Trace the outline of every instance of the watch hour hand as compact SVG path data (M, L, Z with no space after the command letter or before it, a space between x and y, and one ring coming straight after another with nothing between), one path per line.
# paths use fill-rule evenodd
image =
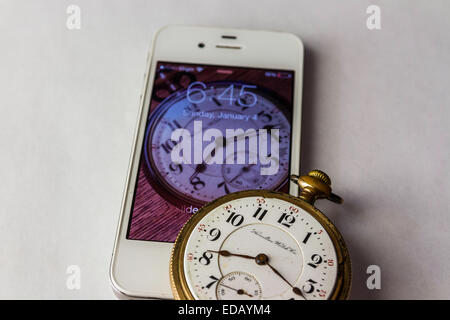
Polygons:
M191 175L189 179L191 180L195 178L198 174L204 172L206 170L206 166L205 162L201 162L203 163L198 164L195 169L194 173Z
M232 253L226 250L215 251L213 250L207 250L207 251L219 254L221 256L227 257L232 256L240 257L242 258L251 259L253 260L257 257L247 255Z

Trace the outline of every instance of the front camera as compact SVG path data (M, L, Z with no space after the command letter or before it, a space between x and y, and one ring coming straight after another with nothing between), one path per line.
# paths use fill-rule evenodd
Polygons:
M205 44L201 42L198 44L199 49L200 48L204 48L205 46Z

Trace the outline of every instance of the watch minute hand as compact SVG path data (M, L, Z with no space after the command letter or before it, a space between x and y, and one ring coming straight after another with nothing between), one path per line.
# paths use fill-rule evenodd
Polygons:
M269 268L283 280L291 287L293 292L298 295L302 297L306 300L307 300L306 298L298 287L294 287L288 280L281 275L282 274L267 262L266 264L270 267Z

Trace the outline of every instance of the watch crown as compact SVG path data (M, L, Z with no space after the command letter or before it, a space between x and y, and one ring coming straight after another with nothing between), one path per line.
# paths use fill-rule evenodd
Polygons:
M290 179L298 184L301 190L299 197L310 204L314 204L315 200L324 198L337 203L342 203L343 199L336 194L332 193L331 184L331 180L328 175L324 172L320 170L311 170L308 174L303 176L291 175Z
M331 180L328 175L324 172L316 169L317 170L313 170L308 173L308 176L315 178L330 186L331 184Z

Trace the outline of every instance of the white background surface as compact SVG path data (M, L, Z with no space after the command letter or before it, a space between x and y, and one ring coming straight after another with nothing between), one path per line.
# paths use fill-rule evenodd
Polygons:
M306 50L304 78L302 164L303 171L318 167L328 172L333 181L334 190L347 201L340 206L323 202L317 204L339 227L349 247L354 269L353 298L383 299L424 298L450 298L449 126L450 122L450 26L448 1L246 1L238 0L216 1L10 1L0 0L0 17L0 298L114 298L108 279L108 270L135 125L147 51L153 34L159 26L171 23L279 30L296 33L304 42ZM366 267L372 264L380 265L382 273L382 290L370 291L366 288ZM370 31L366 28L366 8L370 3L381 6L382 30ZM73 264L81 267L81 290L67 290L66 285L66 267ZM81 7L81 30L66 29L66 9L71 3Z

